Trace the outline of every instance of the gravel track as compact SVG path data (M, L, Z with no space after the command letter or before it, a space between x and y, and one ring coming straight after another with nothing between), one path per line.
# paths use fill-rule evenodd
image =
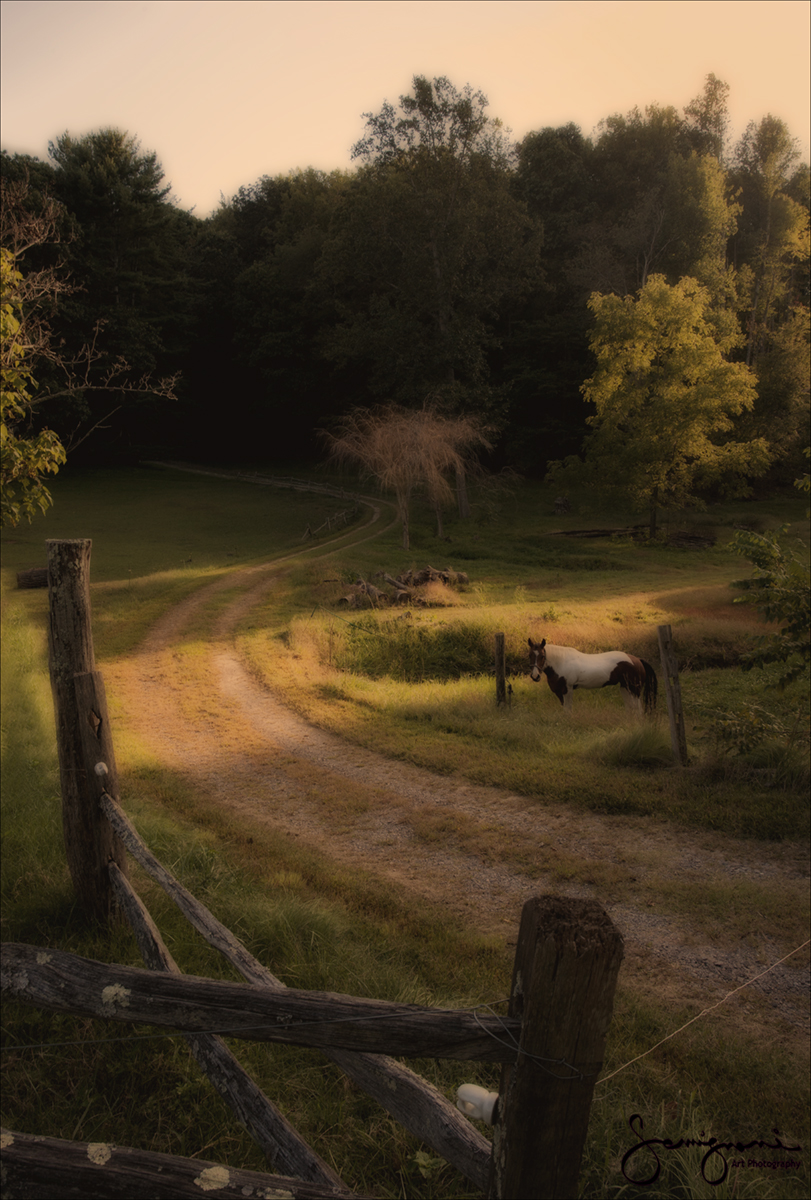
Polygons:
M160 618L136 653L104 670L134 734L206 797L229 810L249 836L252 827L273 827L352 869L372 875L422 903L444 908L447 919L508 941L515 940L522 903L533 893L547 891L599 898L623 934L627 953L621 976L641 992L682 1005L710 1005L782 956L763 928L732 945L722 929L713 941L669 907L663 897L670 886L703 888L718 880L752 879L775 889L808 878L807 849L795 844L752 843L709 832L684 832L648 818L606 816L574 810L546 796L534 799L387 759L307 724L251 676L237 654L233 635L238 622L271 591L286 560L234 572L192 595ZM790 1038L809 1031L809 978L797 955L745 989L724 1007L743 1026L773 1030L775 1018ZM585 883L563 888L532 865L534 847L540 863L558 848L582 862L578 878L588 880L588 864L611 862L639 900L629 905L625 885L621 902ZM487 857L471 852L456 838L426 841L417 828L427 812L434 818L443 811L496 833L503 843L521 848L521 855ZM212 623L211 635L190 679L180 647L184 634L219 590L241 589ZM352 536L375 537L384 514L377 501L371 521ZM337 815L330 802L339 797Z

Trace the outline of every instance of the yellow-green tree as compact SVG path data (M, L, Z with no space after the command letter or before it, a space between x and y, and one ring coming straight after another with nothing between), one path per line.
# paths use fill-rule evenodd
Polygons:
M658 510L702 504L701 491L712 485L729 494L746 494L748 479L762 473L769 464L769 449L763 437L745 442L735 440L735 419L754 404L756 380L745 364L730 362L726 356L737 338L720 336L712 317L710 292L692 278L684 278L671 287L663 276L653 275L635 296L592 295L588 304L596 319L589 344L598 366L581 390L596 412L587 420L592 429L585 442L585 465L590 482L601 492L615 492L636 511L649 511L651 536L655 535ZM563 476L578 466L567 459Z
M777 685L781 688L807 675L811 661L811 574L806 550L798 540L799 553L785 543L790 525L785 524L775 533L761 534L751 531L739 531L731 541L730 549L753 562L755 570L752 576L732 584L744 591L744 595L736 599L736 603L747 602L758 608L766 621L778 625L778 630L760 641L760 645L752 652L744 656L740 666L745 670L771 663L782 663L785 669ZM795 480L794 487L808 495L811 491L811 480L807 471L802 477ZM811 458L811 450L807 447L804 452L806 458Z
M53 501L43 480L48 474L55 473L66 459L65 451L56 434L47 429L27 436L22 432L31 407L31 389L35 386L27 360L30 349L25 340L21 296L23 277L16 267L14 255L5 247L0 252L2 295L0 318L2 385L0 401L0 524L15 527L24 516L29 520L38 510L44 512Z

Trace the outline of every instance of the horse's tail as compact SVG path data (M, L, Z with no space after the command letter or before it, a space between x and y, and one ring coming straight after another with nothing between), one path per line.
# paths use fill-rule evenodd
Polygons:
M643 693L645 711L651 713L655 710L658 690L658 682L656 673L653 667L645 660L640 660L644 669L645 675L645 679Z

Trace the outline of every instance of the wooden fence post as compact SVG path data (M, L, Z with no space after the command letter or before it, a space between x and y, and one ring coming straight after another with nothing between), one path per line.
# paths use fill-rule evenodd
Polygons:
M673 647L671 625L661 625L657 627L661 661L665 681L672 750L674 758L684 767L688 763L685 727L683 714L677 661Z
M502 632L495 635L495 666L496 688L496 697L497 705L506 704L507 699L506 682L505 651L505 636Z
M125 871L125 851L99 807L100 794L109 783L94 774L95 763L106 761L114 779L115 766L103 687L95 668L90 612L89 567L92 542L88 539L47 541L49 584L49 656L62 794L63 831L67 861L77 897L90 917L108 923L115 910L115 898L106 864L112 858ZM81 702L77 700L76 675L85 679L80 685Z
M597 901L548 896L531 898L523 907L508 1014L522 1019L517 1065L503 1068L494 1131L489 1198L551 1199L576 1197L580 1163L587 1131L593 1090L600 1071L623 948L621 935Z

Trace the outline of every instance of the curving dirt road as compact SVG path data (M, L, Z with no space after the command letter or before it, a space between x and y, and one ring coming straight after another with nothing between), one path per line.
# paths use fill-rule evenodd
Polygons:
M717 879L755 880L778 895L808 879L808 865L802 847L790 844L749 843L710 833L684 833L652 820L581 813L545 798L542 806L528 798L388 760L304 723L248 673L234 649L233 632L239 620L273 588L285 559L234 573L204 588L164 615L135 654L104 670L132 732L209 800L228 808L249 836L251 828L273 827L349 867L367 872L420 900L444 906L449 919L510 941L515 938L522 903L533 893L547 891L594 896L604 904L626 939L626 956L622 976L637 989L680 1004L711 1004L782 956L764 929L733 943L722 928L714 941L669 909L667 897L676 888L703 889ZM751 1029L781 1026L790 1040L808 1029L809 975L793 959L769 972L726 1005L727 1018ZM586 884L563 888L542 870L557 849L583 864L578 878L589 879L588 864L612 864L624 902ZM435 823L444 809L468 829L482 828L521 852L487 858L466 848L463 838L424 839L426 815ZM210 622L202 650L199 631L207 606L218 592L239 587L239 593ZM354 541L376 536L382 522L379 508L368 525L350 537ZM193 657L183 651L184 636L193 626L197 646Z

